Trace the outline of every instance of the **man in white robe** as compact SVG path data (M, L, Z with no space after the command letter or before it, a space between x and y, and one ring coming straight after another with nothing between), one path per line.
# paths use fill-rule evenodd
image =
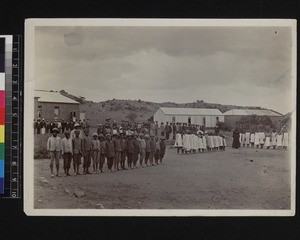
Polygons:
M285 149L286 150L289 144L289 136L287 131L285 130L283 134L283 149Z
M282 146L282 137L281 133L278 133L276 137L276 144L277 148L281 148Z
M254 145L256 146L257 149L259 146L259 141L260 137L259 139L259 134L260 133L256 132L255 133L254 139L255 137L254 141Z
M276 129L274 129L271 134L271 144L274 150L276 148L277 142L277 134L275 130Z
M177 153L179 153L180 149L184 148L183 147L183 142L181 133L177 133L176 136L174 147L177 148Z
M261 150L263 148L265 141L265 132L261 132L263 131L259 132L259 143L261 147Z
M245 135L245 143L247 147L249 147L250 141L250 132L246 132Z
M250 141L251 147L254 147L255 139L255 134L253 131L250 135Z

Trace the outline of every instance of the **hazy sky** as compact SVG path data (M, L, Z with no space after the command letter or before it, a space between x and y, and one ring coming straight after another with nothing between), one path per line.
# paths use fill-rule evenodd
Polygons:
M72 94L83 96L96 102L114 98L119 99L139 99L157 102L171 101L181 103L202 100L206 102L266 107L276 110L284 114L293 109L291 98L292 91L291 86L291 60L291 28L285 27L160 27L36 27L35 46L36 89L55 90L63 89Z

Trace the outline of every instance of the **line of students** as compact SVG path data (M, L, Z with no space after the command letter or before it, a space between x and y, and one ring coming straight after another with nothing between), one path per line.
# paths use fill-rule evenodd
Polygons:
M81 130L79 125L76 125L72 132L66 131L62 140L58 135L59 130L55 127L52 131L52 136L49 137L47 143L47 147L50 157L50 165L51 177L54 177L53 167L55 161L56 171L56 176L59 176L59 164L62 153L62 155L64 162L63 166L65 175L70 177L70 170L72 159L73 161L74 175L81 175L80 171L81 159L83 156L83 174L91 174L89 169L92 164L93 172L96 173L103 172L103 169L106 159L107 161L108 172L137 168L138 162L140 167L147 167L150 165L154 166L162 163L165 154L166 146L163 138L159 139L154 137L154 135L149 136L148 134L144 135L143 133L137 134L130 131L104 135L102 134L93 133L91 139L88 127L87 129Z
M227 146L225 137L222 135L214 133L205 133L204 135L202 131L198 131L197 133L193 133L188 130L188 131L184 132L183 134L179 133L176 134L175 143L174 147L177 148L177 154L178 152L179 154L181 149L181 153L189 153L204 152L209 152L216 151L220 150L225 151L226 146Z
M277 133L274 129L271 133L269 132L266 133L262 131L258 132L252 132L250 133L249 131L240 133L239 136L239 140L240 146L247 147L251 146L252 147L261 148L261 149L265 147L265 148L270 149L270 148L277 149L275 148L282 149L280 148L286 149L289 145L289 135L287 131L285 129L283 132L279 132Z

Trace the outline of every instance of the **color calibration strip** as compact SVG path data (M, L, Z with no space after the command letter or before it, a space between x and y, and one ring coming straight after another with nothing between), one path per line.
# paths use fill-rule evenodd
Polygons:
M20 198L20 156L21 156L20 149L21 140L20 137L20 128L19 126L22 120L18 117L21 115L20 110L20 104L22 110L22 92L21 92L23 84L21 71L22 63L21 53L22 49L21 40L21 36L16 35L0 35L0 38L5 38L5 54L4 69L5 75L3 83L5 91L1 91L0 97L2 106L3 104L3 113L1 111L1 116L3 115L3 128L0 127L1 134L3 130L3 133L0 138L1 156L4 156L4 192L0 193L0 197L5 198Z
M5 38L0 38L0 194L4 194L4 167L5 163L4 158L4 145L5 135L4 137L5 129Z

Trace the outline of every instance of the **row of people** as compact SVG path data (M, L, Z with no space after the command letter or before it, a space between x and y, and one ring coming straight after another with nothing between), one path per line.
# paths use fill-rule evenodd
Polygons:
M199 131L195 134L188 131L184 133L183 134L179 133L176 134L176 138L174 147L177 148L177 153L180 153L180 149L182 153L188 153L205 152L205 151L209 152L221 150L225 151L226 146L227 146L225 137L222 135L214 133L206 134L208 133L202 134L204 133Z
M62 154L64 162L64 171L66 176L70 175L71 162L73 161L74 175L80 175L80 165L83 164L83 174L91 174L89 169L92 165L94 174L95 173L103 172L103 167L106 160L109 173L110 172L136 168L137 168L138 162L140 167L144 167L157 165L162 162L165 154L166 146L163 138L159 140L152 135L145 135L141 133L138 135L132 132L116 134L111 135L109 133L105 135L101 134L93 133L91 138L88 127L82 131L78 125L73 130L74 135L67 131L63 134L66 136L62 139L58 136L59 131L56 127L52 131L52 136L49 137L47 143L47 147L50 157L50 165L51 177L54 177L53 167L55 161L56 169L56 175L59 176L59 165L61 154Z
M66 131L70 131L74 129L74 125L77 123L78 124L83 128L89 127L88 126L88 124L86 120L84 119L82 122L80 119L76 121L68 121L56 119L52 121L47 120L38 118L37 120L34 120L34 133L39 134L51 133L53 129L53 128L57 128L59 132L59 133L63 133Z
M264 147L268 149L273 148L273 149L280 148L286 149L289 145L289 135L287 131L279 132L278 133L274 130L271 132L265 132L261 131L257 132L248 132L250 131L239 133L238 138L239 136L239 145L245 147L249 147L264 148Z

